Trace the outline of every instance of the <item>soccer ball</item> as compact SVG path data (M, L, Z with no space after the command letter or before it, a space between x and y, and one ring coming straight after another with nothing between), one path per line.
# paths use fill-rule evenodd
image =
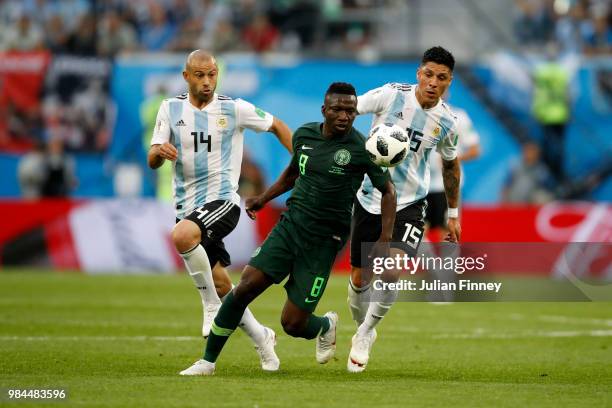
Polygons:
M375 126L371 131L365 145L369 156L372 161L379 166L384 167L392 167L397 165L403 161L407 155L409 147L409 140L406 131L397 125L391 124L383 124Z

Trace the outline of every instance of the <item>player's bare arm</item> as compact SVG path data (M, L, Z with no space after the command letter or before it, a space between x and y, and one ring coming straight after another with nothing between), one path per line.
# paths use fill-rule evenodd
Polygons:
M442 173L445 192L449 209L450 208L458 208L459 202L460 176L460 168L458 159L456 158L453 160L448 161L443 159L443 173ZM460 224L458 218L454 217L449 217L448 222L448 227L449 233L446 239L451 242L456 242L460 240L461 232Z
M248 216L252 219L256 218L255 212L259 211L266 203L292 189L299 175L297 168L290 164L284 171L276 182L272 185L263 193L254 197L250 197L245 200L245 209Z
M388 180L381 191L382 195L381 200L381 233L377 241L369 255L370 258L377 257L389 257L389 244L392 240L393 230L395 220L397 203L397 199L395 187L392 182Z
M293 153L292 142L292 133L290 129L285 122L274 116L273 122L268 132L275 134L283 146L291 153Z
M155 169L159 168L163 164L165 160L175 161L178 156L178 152L175 146L169 143L160 144L152 145L148 153L148 164L150 168Z
M395 187L389 179L385 184L384 189L382 192L381 205L381 233L379 241L384 242L389 242L392 240L393 230L395 220L397 203L397 199Z

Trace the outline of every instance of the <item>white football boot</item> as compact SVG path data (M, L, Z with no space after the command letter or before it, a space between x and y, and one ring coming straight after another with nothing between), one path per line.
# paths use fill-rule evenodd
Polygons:
M330 311L323 316L328 318L330 322L330 326L327 332L316 339L316 361L321 364L324 364L330 361L334 356L336 348L336 331L338 319L337 313Z
M203 308L203 318L202 335L205 339L209 336L213 322L222 304L223 303L207 303Z
M215 368L215 363L211 363L202 359L196 361L193 365L179 373L182 376L209 376L214 374Z
M264 371L278 371L280 366L280 361L278 357L275 352L276 338L276 333L271 329L265 326L265 338L261 345L256 345L255 348L260 357L261 366Z
M373 329L365 335L360 335L358 331L352 338L352 344L347 363L347 369L349 372L356 373L363 372L367 365L369 358L369 354L377 337L376 329Z

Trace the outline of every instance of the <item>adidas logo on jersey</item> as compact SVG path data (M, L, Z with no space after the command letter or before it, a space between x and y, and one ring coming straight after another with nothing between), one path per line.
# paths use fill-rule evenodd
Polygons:
M401 112L397 112L393 115L396 117L401 120L403 120L403 112L399 111Z
M186 125L182 119L181 119L174 125L178 127L179 126L186 126Z

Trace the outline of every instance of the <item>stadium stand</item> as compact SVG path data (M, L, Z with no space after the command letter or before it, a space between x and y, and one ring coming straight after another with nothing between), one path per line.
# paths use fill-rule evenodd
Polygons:
M465 165L464 206L500 205L505 184L526 143L539 143L542 153L548 150L532 109L533 73L554 48L557 62L568 69L570 113L562 147L564 176L551 189L550 198L611 202L612 114L612 9L606 1L590 0L571 1L529 0L479 2L466 0L448 3L442 0L419 1L367 0L320 1L310 0L261 1L249 0L163 0L146 2L75 0L7 0L0 2L0 171L9 175L0 182L0 198L14 200L27 195L19 183L18 168L26 155L46 154L42 147L50 142L59 143L74 163L74 179L67 194L75 199L118 198L117 179L129 184L134 196L155 197L155 178L145 165L145 154L142 144L144 128L140 108L163 84L168 95L184 92L180 73L185 51L200 47L219 53L222 71L220 90L228 95L245 97L284 119L292 127L319 118L319 96L329 82L340 79L354 83L359 93L391 81L413 82L417 56L427 47L438 43L451 49L459 61L449 101L467 110L482 138L482 158ZM274 180L289 158L276 144L249 134L245 142L252 161L266 182ZM368 130L369 120L361 117L355 124L363 132ZM273 213L283 206L283 199L278 199Z

